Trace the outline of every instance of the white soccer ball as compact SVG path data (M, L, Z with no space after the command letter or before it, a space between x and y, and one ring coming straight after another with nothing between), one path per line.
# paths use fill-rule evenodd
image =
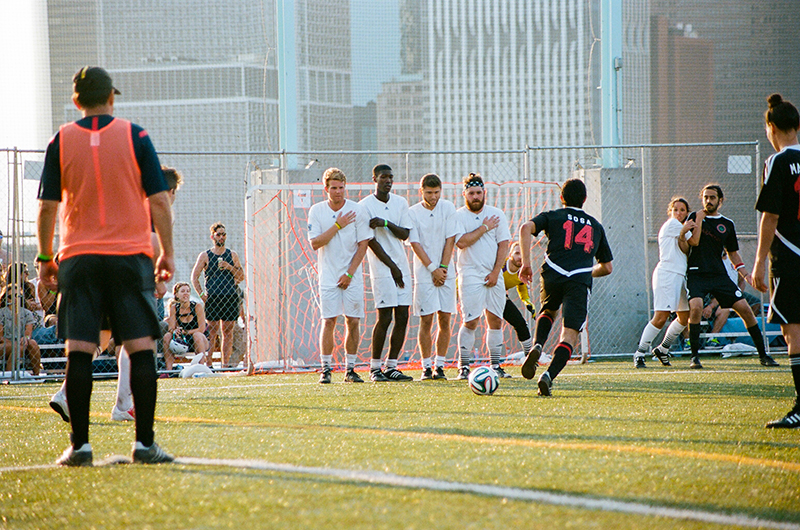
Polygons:
M496 371L489 367L485 366L480 366L470 373L468 380L470 389L477 395L490 395L494 393L499 386L499 377Z
M182 355L188 352L189 347L185 342L179 341L173 338L170 342L169 349L170 347L171 352L177 355Z

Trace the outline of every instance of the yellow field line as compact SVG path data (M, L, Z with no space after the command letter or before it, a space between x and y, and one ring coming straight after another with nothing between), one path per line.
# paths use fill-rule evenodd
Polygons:
M741 466L766 467L800 473L800 463L728 454L659 447L601 443L540 441L514 438L504 438L410 431L335 426L321 425L298 425L271 423L241 422L214 419L171 416L172 417L157 417L159 421L196 424L211 424L235 427L266 428L293 430L326 430L332 432L366 434L439 441L481 443L505 446L545 449L594 451L638 454L703 460L730 463ZM27 412L53 413L50 408L34 408L11 406L0 406L0 410ZM90 415L97 418L108 418L107 412L95 412Z

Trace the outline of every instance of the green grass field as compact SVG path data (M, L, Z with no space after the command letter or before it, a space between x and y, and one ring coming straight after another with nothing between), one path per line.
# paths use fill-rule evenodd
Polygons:
M788 412L794 396L785 355L780 369L762 369L754 358L704 359L705 371L689 371L686 360L676 360L672 369L634 370L627 361L569 365L557 380L550 398L536 397L536 383L522 379L516 366L494 396L474 396L463 381L341 384L343 373L334 373L334 385L317 385L317 374L160 380L155 439L175 456L199 459L186 463L152 466L117 465L73 470L49 466L68 444L68 425L46 405L57 384L0 386L0 527L5 528L536 528L800 528L800 431L770 431L763 424ZM130 454L134 425L109 421L116 381L95 382L90 435L96 461L113 454Z

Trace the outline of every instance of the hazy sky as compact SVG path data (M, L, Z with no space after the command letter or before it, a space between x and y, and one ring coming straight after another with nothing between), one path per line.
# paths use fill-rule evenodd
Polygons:
M49 64L47 49L46 0L0 0L0 70L2 77L0 90L0 148L15 147L30 149L43 149L49 137L53 134L49 111Z

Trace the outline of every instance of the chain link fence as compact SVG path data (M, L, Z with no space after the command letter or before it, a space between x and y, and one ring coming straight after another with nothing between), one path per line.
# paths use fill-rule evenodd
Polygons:
M419 201L418 182L423 174L434 171L443 181L443 197L462 207L460 180L469 172L480 172L487 183L487 203L505 210L515 238L520 224L540 211L559 207L559 184L574 175L585 179L590 194L585 208L604 224L614 255L614 275L595 281L586 332L580 347L596 358L632 352L651 311L650 275L658 260L657 232L666 218L666 206L672 195L686 196L693 210L700 207L699 191L707 182L720 183L726 195L722 213L735 221L745 262L754 258L757 220L753 207L759 186L760 158L757 142L747 143L627 146L613 149L598 147L539 147L508 151L437 152L272 152L235 153L161 152L161 163L175 168L185 177L173 208L175 219L176 276L167 289L163 311L170 328L186 327L203 307L206 320L217 319L208 333L186 333L189 352L177 345L171 355L168 334L158 345L161 368L166 368L166 358L183 363L191 351L208 350L215 367L247 368L248 362L263 370L315 369L319 363L318 341L320 322L317 298L316 255L307 240L307 209L324 198L320 176L327 167L340 167L348 177L348 198L357 201L375 191L370 169L379 162L391 165L396 179L393 191L413 204ZM63 348L45 317L56 310L52 294L10 277L7 291L10 297L22 292L24 309L32 311L35 319L32 332L24 325L28 316L21 305L4 304L4 378L17 379L33 372L35 355L28 344L38 342L45 374L62 375L65 363ZM4 273L11 263L25 264L30 272L28 280L35 283L37 189L43 161L43 152L4 149L3 181L8 183L2 201ZM217 232L225 232L225 248L234 251L245 272L244 281L215 279L216 271L236 264L232 254L217 259ZM358 363L368 363L371 332L376 316L369 287L365 287L366 310ZM400 361L417 362L417 317L412 317ZM117 372L113 352L97 357L97 374ZM521 349L510 326L505 327L506 354L511 355ZM535 241L533 263L542 264L546 240L542 236ZM339 324L334 362L343 362ZM190 284L186 293L172 292L179 281ZM538 309L538 280L535 276L531 292ZM477 358L486 357L482 340L478 340ZM454 360L456 346L453 337L447 361ZM551 348L557 339L555 330L546 348ZM210 291L213 296L205 305L200 303ZM453 331L460 325L460 318L453 318ZM225 229L209 230L218 221ZM514 289L508 295L518 303Z

